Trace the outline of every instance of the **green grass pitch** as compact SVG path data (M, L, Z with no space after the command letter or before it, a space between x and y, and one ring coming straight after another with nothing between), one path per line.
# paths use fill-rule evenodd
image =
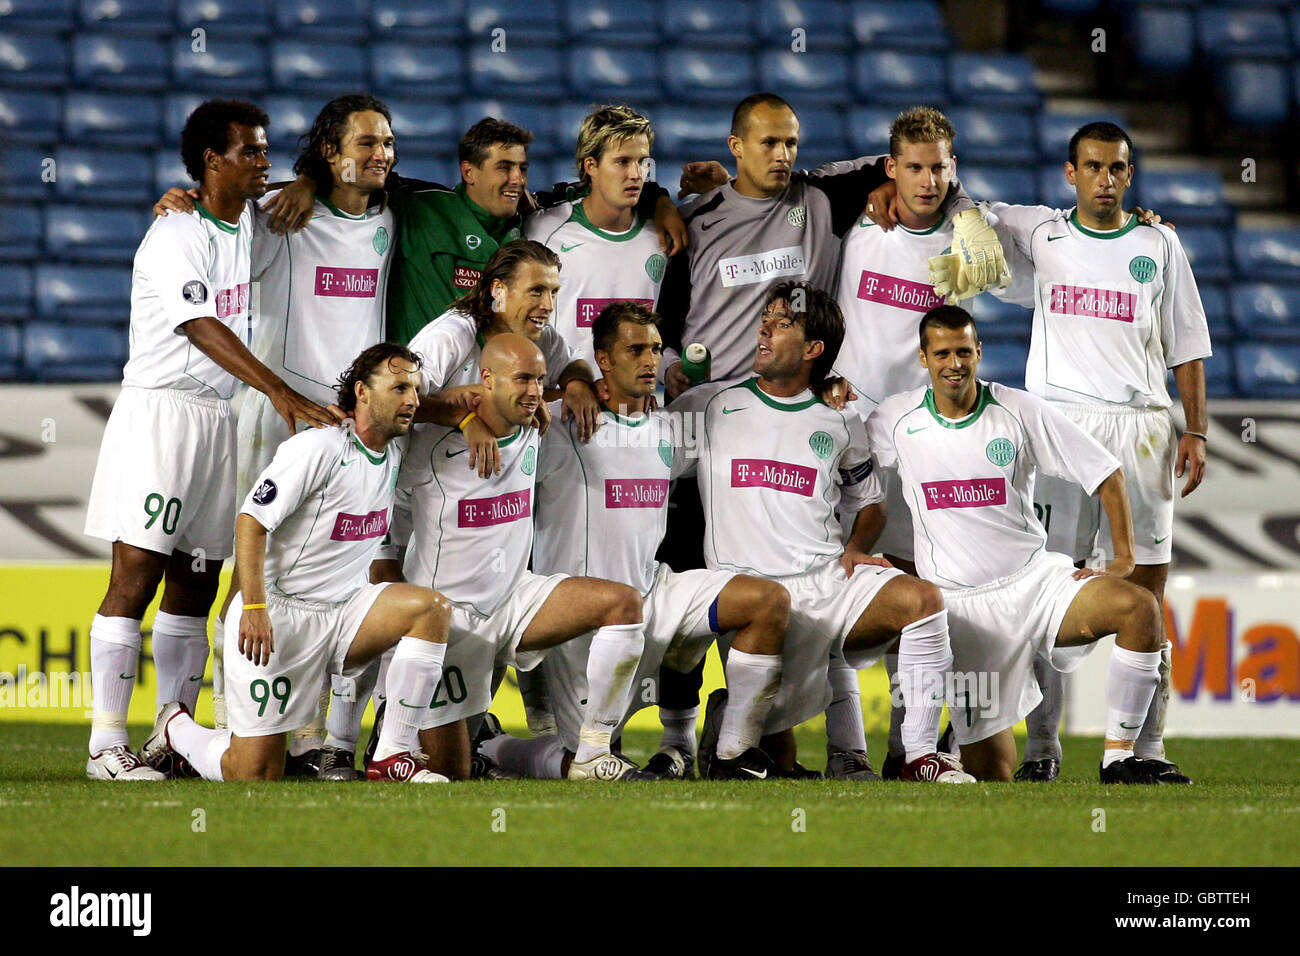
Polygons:
M1197 784L1192 787L1105 787L1095 782L1099 740L1066 737L1064 777L1052 785L971 785L853 784L836 782L571 784L561 781L484 781L425 787L355 783L214 784L196 780L134 786L84 779L85 729L75 725L6 723L0 741L0 861L10 865L939 865L1197 865L1216 866L1293 865L1300 852L1300 740L1177 740L1170 749ZM799 735L805 764L821 768L824 736L812 728ZM624 749L642 763L658 742L655 734L630 733ZM870 736L873 755L882 755L884 740ZM139 745L148 728L132 727L132 742Z

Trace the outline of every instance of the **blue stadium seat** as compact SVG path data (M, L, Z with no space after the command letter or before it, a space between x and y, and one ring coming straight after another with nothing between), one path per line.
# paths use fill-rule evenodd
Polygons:
M570 130L557 132L557 117L555 107L519 98L507 101L490 97L463 100L458 107L458 118L455 132L446 144L448 151L455 153L458 141L470 127L485 117L495 117L519 126L533 134L539 144L544 143L544 148L535 149L530 145L530 153L549 153L557 138L566 144L566 149L571 148L576 139L578 129L576 124ZM400 129L397 133L400 147L402 134Z
M1154 72L1169 73L1180 73L1192 68L1195 52L1195 26L1193 13L1190 9L1143 4L1133 11L1132 33L1136 58L1143 67Z
M1074 17L1097 12L1101 8L1102 0L1042 0L1042 8L1049 12L1068 17Z
M854 91L870 101L905 107L920 102L943 107L949 98L944 58L933 54L867 50L856 52L854 60Z
M206 39L204 52L194 52L189 37L177 39L172 45L172 64L177 85L183 87L228 92L246 96L260 92L267 87L268 67L266 47L260 42L247 42L231 34L216 35L209 33Z
M14 324L0 325L0 381L11 381L19 378L22 367L22 331L21 326Z
M1212 343L1216 343L1231 340L1235 335L1227 293L1223 284L1202 282L1198 278L1198 290L1206 316Z
M129 344L128 333L122 324L113 325L99 324L82 327L70 327L61 323L40 321L27 324L24 330L24 365L37 381L111 381L119 379L128 356Z
M272 122L267 130L268 141L272 149L283 155L297 156L301 135L308 133L320 108L324 105L318 97L276 96L267 97L262 104ZM272 182L280 178L277 172L272 172Z
M1233 270L1229 247L1229 233L1213 227L1183 226L1173 214L1169 218L1175 223L1177 236L1186 252L1198 283L1227 281L1233 277Z
M996 343L982 345L982 359L978 373L979 378L1016 388L1023 388L1025 369L1028 356L1028 344L1016 343Z
M85 86L109 89L162 90L171 85L166 44L160 39L102 34L98 35L78 34L73 41L73 75L77 83Z
M1280 11L1259 9L1235 10L1218 6L1210 6L1199 10L1197 16L1197 39L1200 49L1213 57L1242 56L1290 56L1287 20Z
M41 207L33 204L7 204L0 208L0 261L15 261L34 260L38 257L44 232Z
M662 71L665 95L675 101L696 103L705 102L732 105L755 90L754 64L749 54L732 51L674 47L665 51L662 57Z
M20 200L47 201L54 197L60 167L52 163L51 150L19 147L0 150L0 193L7 201ZM56 176L55 180L50 180L50 176Z
M129 208L107 208L85 205L52 205L46 209L45 246L50 255L66 261L129 263L134 259L135 249L152 219L151 213Z
M450 186L460 182L456 154L414 156L409 159L403 158L400 162L399 171L405 176L415 179L441 183Z
M890 107L868 107L854 106L849 108L846 135L850 145L850 152L864 153L884 153L888 151L890 127L898 114L898 110Z
M1077 130L1090 122L1110 122L1126 128L1127 118L1117 113L1106 113L1045 110L1038 115L1038 146L1042 161L1061 164L1068 160L1069 141ZM960 138L961 131L959 127L958 132Z
M719 109L691 106L666 106L658 110L653 118L656 137L654 152L656 156L676 156L691 160L715 159L729 164L733 163L725 143L730 133L730 116Z
M129 318L130 305L131 269L126 266L105 266L38 264L35 268L35 286L38 312L43 319L59 318L74 321L122 320ZM124 237L120 241L137 245L142 236Z
M0 30L11 30L29 35L36 32L51 32L65 30L74 24L75 0L7 0L0 8Z
M253 39L266 36L270 32L271 18L271 0L177 0L177 21L187 36L191 36L194 28L215 29L232 37L237 36L243 39Z
M1233 250L1238 273L1242 278L1263 281L1300 281L1300 229L1237 229L1233 237Z
M1141 190L1142 204L1177 224L1230 225L1234 211L1224 195L1222 179L1214 170L1154 170L1147 168L1141 171L1135 179Z
M278 36L288 36L304 38L315 37L354 41L367 35L369 18L366 0L277 0L275 7L274 27Z
M57 36L19 35L0 35L0 84L11 87L63 87L68 81L69 54L66 42Z
M411 148L443 153L454 148L465 129L457 125L457 115L454 108L425 100L392 98L384 100L390 111L399 155L406 149Z
M959 163L957 172L960 181L969 195L976 201L1003 202L1014 204L1035 204L1038 196L1036 177L1032 168L1025 166L995 166Z
M1042 97L1036 87L1032 63L1025 57L1011 54L954 53L949 61L949 76L952 95L958 101L988 106L1000 106L1023 109L1038 109Z
M949 116L957 133L956 152L962 162L1032 164L1037 158L1036 127L1032 115L1020 111L961 107L950 111Z
M1049 163L1040 166L1037 171L1037 179L1038 203L1056 209L1069 209L1077 205L1077 198L1075 187L1068 182L1063 171L1063 164ZM964 172L964 168L959 163L959 176Z
M60 112L60 96L55 92L28 92L8 90L0 90L0 136L6 142L55 142L58 138Z
M297 93L316 92L325 96L335 96L341 90L363 88L368 80L368 67L364 51L354 44L325 43L314 40L277 41L271 44L271 74L276 88Z
M1232 286L1230 298L1234 322L1238 330L1257 340L1300 343L1300 285L1265 283L1239 283Z
M1246 343L1235 345L1236 375L1240 393L1244 396L1255 398L1300 398L1300 346Z
M575 37L566 53L567 66L566 70L567 84L571 95L600 99L635 100L640 104L659 99L659 58L654 50L629 47L621 44L599 45L580 45Z
M944 19L938 3L928 0L912 0L906 3L895 0L855 0L851 7L850 18L853 37L859 48L912 50L916 51L943 52L950 48L951 40L944 26Z
M799 166L808 167L805 157L813 152L835 159L843 159L872 152L882 152L871 145L859 144L847 138L843 113L838 109L819 107L799 108L798 115L800 125Z
M402 43L382 43L371 46L371 73L375 91L381 96L389 94L432 96L458 96L462 91L464 68L463 54L457 46Z
M1021 348L1027 346L1031 337L1033 309L1006 302L986 292L975 297L973 304L968 301L963 303L977 320L981 342L1011 342L1022 343Z
M1235 351L1232 345L1215 342L1213 346L1213 355L1203 360L1207 396L1212 398L1233 397L1240 394L1236 384L1235 365ZM1171 397L1177 395L1176 383L1171 372L1169 376Z
M684 43L696 43L713 48L747 48L752 45L755 30L754 21L757 7L748 0L662 0L663 18L663 36Z
M190 114L204 101L205 97L197 94L173 94L168 95L164 101L162 119L164 145L178 150L182 130Z
M57 177L55 185L57 195L65 199L83 200L89 202L108 202L141 203L152 200L153 174L151 161L146 155L113 148L94 150L60 147L55 154Z
M795 53L788 50L767 50L762 53L757 73L768 87L781 91L783 96L794 103L797 108L807 104L836 106L848 99L849 91L850 62L847 55L836 53Z
M570 40L582 43L608 43L615 46L657 43L660 39L659 25L662 19L657 0L639 0L634 4L610 0L583 0L576 2L571 1L566 8L565 25ZM674 41L680 39L669 34L669 40Z
M804 55L812 51L840 51L849 49L853 39L847 20L845 5L837 0L760 0L758 15L759 38L765 44L792 52L792 45L801 36ZM795 35L794 30L802 30L803 34Z
M108 94L79 92L67 94L64 110L64 130L68 141L93 145L126 145L152 148L160 144L162 104L158 97L146 94Z
M169 189L176 186L185 189L195 188L195 184L186 172L178 147L156 151L152 158L152 167L153 171L151 191L152 195L148 202L149 206ZM273 179L278 179L274 169L271 174Z
M562 91L562 60L551 46L530 46L515 40L509 40L506 53L494 53L485 44L475 43L470 53L470 89L475 95L547 99L555 98Z
M1289 64L1282 60L1235 59L1223 64L1216 74L1225 112L1231 121L1242 126L1262 128L1281 126L1290 116L1289 96L1291 80Z
M161 36L174 33L175 0L80 0L80 21L84 28L95 31Z
M0 318L15 319L24 319L33 315L33 280L31 267L25 264L0 265L0 288L5 288L5 295L0 298Z
M370 13L372 35L380 37L400 37L409 41L428 40L459 39L465 12L465 0L443 0L433 5L426 0L372 0Z
M506 51L512 51L516 41L543 44L555 44L564 37L564 27L559 0L478 0L467 7L466 24L469 32L477 39L480 35L491 37L497 28L505 31L501 36L507 44ZM547 54L554 56L554 48Z

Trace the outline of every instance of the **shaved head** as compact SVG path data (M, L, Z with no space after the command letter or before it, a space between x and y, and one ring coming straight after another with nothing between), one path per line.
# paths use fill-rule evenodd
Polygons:
M480 405L480 416L498 435L505 434L500 429L530 423L543 399L546 364L541 350L526 337L513 333L501 333L490 338L484 346L480 360L482 381L488 392L488 401Z
M515 333L504 333L492 337L484 346L480 360L481 368L491 370L498 375L505 374L514 367L526 364L531 360L541 362L544 369L544 358L539 348L532 342L523 336Z

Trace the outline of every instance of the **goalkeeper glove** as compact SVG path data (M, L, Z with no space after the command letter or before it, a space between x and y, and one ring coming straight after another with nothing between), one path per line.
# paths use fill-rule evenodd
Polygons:
M958 284L958 297L965 297L984 291L992 285L1003 289L1009 282L1010 276L1006 266L1004 252L995 232L988 224L978 209L972 208L957 214L954 218L952 250L961 259L961 272L965 278L965 293L962 284Z

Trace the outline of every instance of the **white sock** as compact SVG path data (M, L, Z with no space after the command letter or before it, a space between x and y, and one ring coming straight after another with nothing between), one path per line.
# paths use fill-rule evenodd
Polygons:
M93 754L117 745L129 745L126 720L137 672L142 640L140 620L122 617L106 617L96 614L90 628L90 653L92 677L93 708L89 752Z
M225 623L222 617L217 616L211 642L214 725L216 729L227 729L224 688L224 655Z
M380 705L387 700L386 687L387 676L396 648L396 644L382 654L379 659L379 667L374 692L375 707L377 712Z
M293 732L290 740L289 753L295 757L322 748L324 741L326 714L330 706L331 692L331 676L327 673L324 678L318 696L318 702L314 717L308 725Z
M192 713L197 702L209 652L207 617L177 615L159 610L155 617L152 632L152 649L158 682L156 700L157 709L172 701L181 701Z
M557 736L545 736L522 739L506 734L500 734L489 739L480 746L480 752L502 769L521 774L534 779L561 779L565 751L563 743Z
M1172 642L1166 641L1163 645L1160 653L1159 682L1134 749L1135 755L1144 759L1167 760L1163 740L1167 711L1171 688L1171 664Z
M212 781L223 781L221 758L229 747L232 734L227 730L211 729L200 726L187 714L179 714L170 721L167 730L168 738L174 751L182 755L204 779Z
M1034 656L1033 665L1034 673L1043 695L1043 701L1026 717L1027 737L1024 754L1025 760L1036 760L1050 757L1060 761L1062 757L1059 734L1064 698L1064 677L1042 654Z
M1149 652L1130 651L1115 645L1109 662L1105 682L1105 694L1107 707L1106 738L1113 741L1135 741L1144 721L1159 680L1158 667L1161 655L1159 651ZM1104 750L1102 767L1134 755L1131 742L1127 747L1122 749L1109 746Z
M326 724L327 733L325 742L328 746L355 753L360 734L361 721L378 677L379 661L375 660L366 665L354 679L336 674L332 680L332 694Z
M780 687L783 659L781 655L765 655L748 653L732 648L727 660L725 672L728 697L716 750L718 759L734 759L758 742L766 719Z
M525 711L526 720L531 736L540 737L557 734L557 725L551 706L547 681L544 673L545 661L530 671L516 671L517 680Z
M946 677L952 671L953 659L949 638L947 610L943 610L907 625L901 630L898 660L898 674L905 710L901 732L905 760L912 761L937 751Z
M698 706L681 709L673 709L661 708L659 714L663 730L660 747L672 746L694 757L697 752L697 739L696 734L699 710Z
M632 684L644 646L644 623L602 626L593 634L586 670L588 692L575 760L583 763L609 753L611 736L626 715L632 690Z
M904 706L900 703L902 699L898 673L899 669L899 655L895 653L887 653L884 658L885 665L890 685L890 698L891 702L890 721L887 750L889 755L902 756L904 752L902 729L906 715Z
M419 731L427 726L434 692L441 678L447 644L428 641L404 635L398 642L390 664L387 679L388 690L394 706L387 709L374 759L379 760L401 753L419 751Z
M830 660L828 676L832 692L832 700L826 711L826 731L829 748L836 751L866 751L865 731L861 706L860 689L857 671L850 666L840 654L833 654Z

